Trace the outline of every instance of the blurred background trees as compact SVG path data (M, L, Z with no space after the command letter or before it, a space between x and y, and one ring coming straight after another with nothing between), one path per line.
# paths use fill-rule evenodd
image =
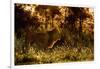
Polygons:
M79 7L73 7L57 6L40 5L28 4L15 4L15 36L18 38L25 37L26 34L27 36L27 30L29 34L29 30L30 28L30 32L35 33L45 33L51 31L55 28L56 28L56 29L59 33L59 34L61 37L61 43L63 40L63 42L67 41L67 45L69 43L73 46L77 46L77 43L80 44L78 43L87 44L83 42L87 42L90 41L93 45L94 37L94 21L93 8Z
M93 8L79 7L72 7L58 6L54 6L42 5L26 4L15 4L15 35L18 37L20 37L24 35L26 27L27 28L32 28L33 33L36 32L45 32L50 31L54 28L56 28L60 34L61 35L67 36L65 37L67 38L72 36L68 36L68 33L66 33L66 30L73 34L73 36L77 36L73 39L76 39L78 41L81 37L81 40L85 40L83 39L85 38L89 39L93 41L94 39L93 40L94 30L94 21ZM85 37L85 35L87 36L88 34L88 37Z
M38 57L36 56L41 56L41 62L41 63L45 62L43 63L47 62L47 58L48 60L49 58L51 63L52 59L54 59L55 61L58 57L53 53L57 53L59 55L63 54L63 56L62 56L64 59L61 58L61 60L65 60L63 62L68 60L72 61L73 60L84 60L84 57L89 60L92 59L93 59L93 55L94 49L93 51L94 45L94 12L93 8L83 7L76 7L58 6L42 5L26 4L15 4L15 33L14 31L15 37L15 63L21 63L18 61L24 62L25 60L25 62L29 61L33 61L34 58L34 63L40 63L38 62L39 61L35 62L35 60L38 60ZM38 45L42 45L45 46L46 44L49 45L51 44L47 44L47 42L51 43L55 40L55 41L58 40L54 45L55 45L53 48L54 51L51 50L47 53L44 52L39 49ZM20 54L26 46L27 49L28 47L31 49L27 50L29 49L26 50L29 51L29 54L24 52L23 54ZM32 43L32 41L33 41L37 42L32 44L32 45L26 43ZM44 54L48 56L50 56L50 58L44 56ZM42 59L42 57L46 58L46 59ZM69 56L69 54L73 54L72 55ZM73 53L77 52L74 55ZM79 57L76 55L79 54ZM42 62L42 60L43 60L45 61ZM34 37L32 36L33 34L34 36ZM52 57L55 57L55 59L54 58ZM41 34L42 32L42 36ZM34 48L31 48L32 47ZM70 52L71 51L73 52ZM59 52L61 53L58 53ZM40 55L37 55L38 54ZM55 55L52 55L53 54ZM59 57L60 59L60 56Z

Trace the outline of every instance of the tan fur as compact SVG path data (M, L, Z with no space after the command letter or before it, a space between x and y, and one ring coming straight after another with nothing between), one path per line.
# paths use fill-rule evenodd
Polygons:
M31 31L28 27L26 30L25 41L26 47L28 47L32 45L34 43L35 43L41 48L52 48L57 41L60 40L59 33L56 29L52 29L51 31L48 31L44 33L33 33L32 30Z

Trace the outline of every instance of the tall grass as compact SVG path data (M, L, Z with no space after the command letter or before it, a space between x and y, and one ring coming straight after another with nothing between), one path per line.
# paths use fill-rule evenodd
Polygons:
M84 39L85 40L83 40L79 38L78 37L78 41L75 41L74 39L74 35L72 38L72 33L70 33L65 37L69 36L69 37L65 39L67 39L64 44L58 44L60 43L53 45L55 46L51 49L42 49L38 48L37 44L35 43L32 44L28 50L28 53L22 53L22 47L25 43L24 44L25 39L23 37L19 39L15 38L15 64L18 65L22 65L26 64L24 65L31 64L38 64L53 63L62 63L69 62L84 61L90 61L94 59L94 51L93 42L90 42L92 41L85 39L87 38L89 38L85 36L83 37ZM77 44L72 44L75 43ZM68 31L66 32L68 33Z

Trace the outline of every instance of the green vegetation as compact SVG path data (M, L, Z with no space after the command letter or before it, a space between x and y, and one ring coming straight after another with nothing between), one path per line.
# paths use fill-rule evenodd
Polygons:
M36 64L55 63L75 62L78 61L89 61L94 60L94 21L93 8L72 7L58 6L39 5L27 4L15 4L15 43L15 65L21 65Z
M26 53L22 53L22 45L24 44L24 40L22 40L22 38L19 40L15 40L16 42L15 46L16 45L15 61L16 66L17 65L30 64L36 64L51 63L59 63L68 62L83 61L90 61L94 59L94 50L93 45L90 41L86 41L82 43L75 41L77 42L77 46L72 46L71 43L72 45L71 41L73 41L72 39L69 35L69 39L70 37L71 39L69 42L65 42L63 45L55 44L53 48L51 49L39 49L37 45L34 43L29 49L27 55ZM88 46L85 46L86 45Z

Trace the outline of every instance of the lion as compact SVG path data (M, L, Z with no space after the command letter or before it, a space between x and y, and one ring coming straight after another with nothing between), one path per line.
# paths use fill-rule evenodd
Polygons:
M38 47L43 49L47 49L54 48L52 47L56 44L54 43L57 43L57 41L59 41L61 37L60 38L60 34L56 28L53 28L52 30L44 32L34 32L30 29L28 28L26 29L25 42L25 47L27 48L31 46L32 46L33 43L36 43Z

